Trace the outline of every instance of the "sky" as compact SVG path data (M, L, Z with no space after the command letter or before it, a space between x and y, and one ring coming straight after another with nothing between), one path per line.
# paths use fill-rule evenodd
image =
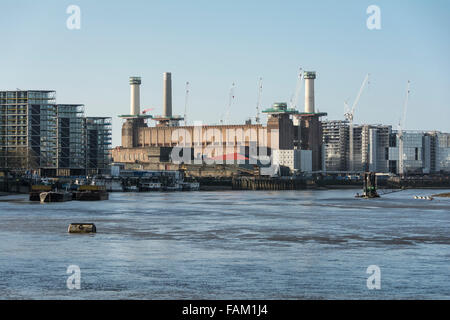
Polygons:
M353 103L366 74L370 72L370 80L355 110L355 123L386 124L397 128L405 100L407 81L412 82L405 127L409 130L436 130L450 132L450 1L444 0L348 0L286 1L242 0L212 1L86 0L81 1L47 0L2 0L0 14L0 90L23 90L42 89L57 90L57 103L84 103L87 116L109 116L113 118L113 146L120 145L121 120L116 115L129 113L129 76L142 76L141 109L154 108L152 114L162 114L163 72L172 72L173 86L173 113L183 115L185 105L185 83L189 80L190 86L187 113L189 122L218 123L227 111L231 84L235 83L234 99L230 109L229 123L241 123L256 115L258 79L263 77L262 108L268 108L275 102L288 102L295 91L299 68L318 72L315 84L316 109L328 113L328 120L344 119L344 100ZM366 22L370 15L366 11L371 4L380 7L381 29L368 30ZM70 5L77 5L81 11L80 29L71 30L65 25L70 15L66 11ZM303 91L298 108L303 109Z

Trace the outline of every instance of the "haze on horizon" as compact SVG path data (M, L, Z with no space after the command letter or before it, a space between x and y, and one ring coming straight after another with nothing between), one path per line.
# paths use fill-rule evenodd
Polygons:
M153 114L162 114L162 73L173 72L173 113L184 114L185 82L190 81L188 121L201 120L206 123L218 123L227 105L230 85L236 82L235 99L230 112L230 123L243 123L247 118L255 116L258 78L263 77L262 107L268 107L275 102L288 102L294 93L299 67L317 72L316 89L316 108L328 114L328 119L343 119L345 99L352 103L366 74L371 73L370 84L362 96L355 115L355 123L379 123L397 126L405 98L407 81L411 80L411 93L405 129L450 131L450 64L449 60L450 44L450 2L444 0L424 1L351 0L340 3L331 0L311 1L136 1L59 1L3 0L0 15L0 90L31 89L49 89L57 91L57 103L84 103L88 116L111 116L113 120L113 146L120 145L121 120L116 117L129 111L129 76L142 76L141 109L154 108ZM67 7L73 4L81 8L81 30L70 30L66 27ZM368 30L366 8L375 4L381 8L381 30ZM303 108L302 95L299 108Z

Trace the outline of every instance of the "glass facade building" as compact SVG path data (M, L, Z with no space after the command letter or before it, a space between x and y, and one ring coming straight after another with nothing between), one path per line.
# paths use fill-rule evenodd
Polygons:
M98 143L94 144L88 138L92 133L91 118L84 117L84 106L76 104L56 104L56 92L31 90L23 91L0 91L0 168L18 171L33 171L43 176L58 176L83 175L89 172L97 172L108 173L110 161L109 150L111 146L111 118L95 118L95 126L98 133ZM95 162L91 160L91 154L97 153Z

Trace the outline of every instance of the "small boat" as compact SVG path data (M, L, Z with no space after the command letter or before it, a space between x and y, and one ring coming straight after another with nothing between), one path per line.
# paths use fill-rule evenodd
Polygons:
M124 188L123 188L125 192L138 192L139 190L140 189L136 186L124 186Z
M200 188L200 184L197 182L184 182L182 183L181 183L183 192L184 191L198 191Z
M139 188L139 191L142 192L157 191L161 190L162 186L162 184L158 182L152 182L148 183L142 183Z
M179 183L172 183L174 184L170 184L162 187L162 190L165 191L182 191L183 189L181 184Z
M60 202L71 201L72 199L72 194L71 192L63 191L47 191L49 192L44 192L40 193L40 201L41 203L48 202Z
M431 201L435 199L431 196L414 196L414 199L426 200Z

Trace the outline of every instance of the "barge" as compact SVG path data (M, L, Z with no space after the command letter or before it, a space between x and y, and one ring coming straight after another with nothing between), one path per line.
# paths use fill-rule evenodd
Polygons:
M106 190L106 186L90 185L82 185L80 186L79 186L78 190L73 192L73 200L82 201L99 201L108 200L109 198L109 194Z

